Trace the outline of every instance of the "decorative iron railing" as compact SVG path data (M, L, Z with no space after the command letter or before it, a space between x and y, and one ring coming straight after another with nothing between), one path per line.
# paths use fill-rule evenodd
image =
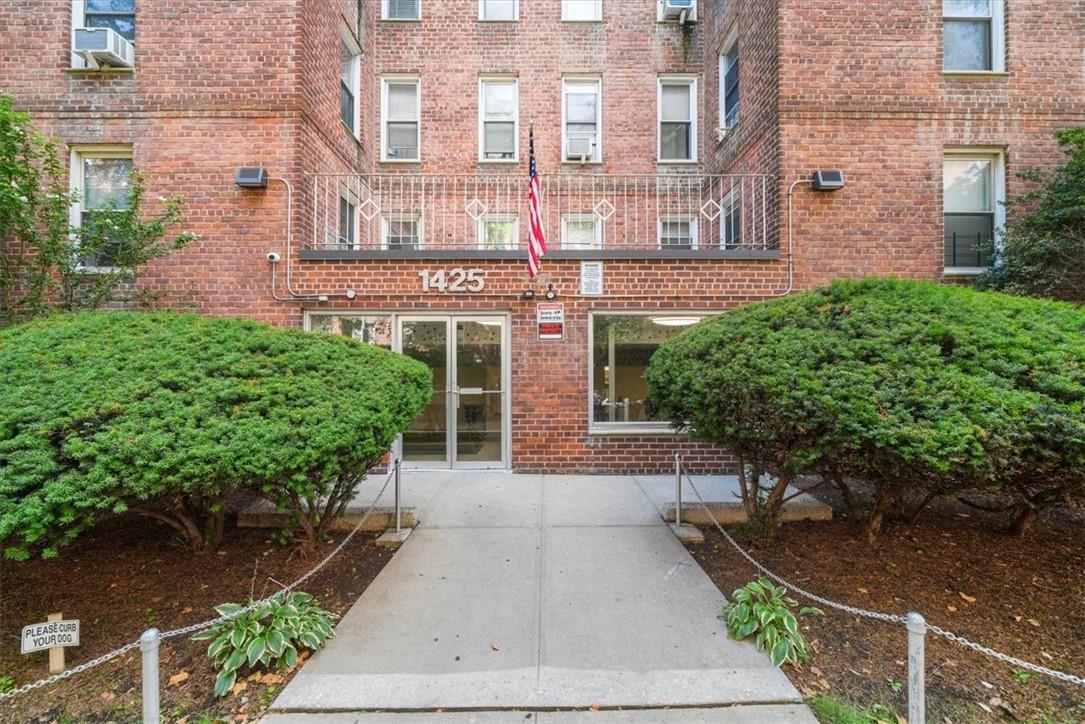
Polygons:
M764 175L711 175L695 174L635 175L569 174L540 175L542 220L551 250L573 251L766 251L778 249L779 189L775 177ZM527 178L524 174L439 175L397 173L391 174L315 174L303 210L312 228L304 247L311 250L389 252L451 250L500 253L525 250L528 224Z

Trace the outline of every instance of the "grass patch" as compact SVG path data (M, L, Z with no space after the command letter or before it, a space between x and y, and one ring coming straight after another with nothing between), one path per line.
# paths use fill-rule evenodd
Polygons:
M810 703L811 708L822 724L897 724L897 716L888 708L880 704L874 704L864 709L832 697L819 697Z

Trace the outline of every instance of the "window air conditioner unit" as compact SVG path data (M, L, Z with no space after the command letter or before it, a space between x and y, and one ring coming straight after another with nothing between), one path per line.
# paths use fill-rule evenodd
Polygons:
M663 7L662 14L664 20L678 20L683 23L689 20L695 19L696 9L696 0L662 0Z
M111 28L76 28L74 32L73 45L73 51L85 59L89 66L96 69L103 66L119 68L132 68L134 64L134 45Z
M567 139L567 147L566 160L579 160L582 164L593 158L593 150L595 143L594 137L571 137Z

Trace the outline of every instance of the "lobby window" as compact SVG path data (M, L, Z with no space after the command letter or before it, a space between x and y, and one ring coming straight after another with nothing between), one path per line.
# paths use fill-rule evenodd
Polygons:
M943 164L944 256L944 267L959 270L965 273L982 271L991 261L983 249L996 241L996 230L1002 223L1004 195L1004 172L1002 151L963 150L947 151Z
M690 162L696 160L696 81L691 78L664 78L659 81L658 103L659 111L659 128L658 157L660 162Z
M1004 72L1004 33L1003 0L943 0L943 68L945 72Z
M381 0L382 6L382 19L387 20L420 20L421 0Z
M342 121L355 137L359 137L360 114L359 110L360 84L360 54L356 43L348 30L344 28L341 44L340 103L340 116Z
M698 245L698 230L696 217L688 216L661 216L659 220L659 243L661 249L696 249Z
M518 19L518 0L479 0L479 20L484 21L514 21Z
M739 53L737 36L732 36L725 46L725 50L719 55L719 74L720 92L719 97L720 105L719 109L720 129L729 130L734 127L738 120L740 95L739 84Z
M485 78L480 81L479 135L480 151L480 161L517 161L518 152L518 85L516 79L502 78Z
M86 240L96 247L83 258L85 268L106 270L112 267L121 240L110 235L110 217L128 208L131 189L133 166L131 147L77 147L71 151L70 168L70 183L76 199L71 211L71 222L73 226L79 227L86 236Z
M562 21L599 22L602 20L602 0L561 0L562 16Z
M382 217L382 249L389 250L416 250L421 248L421 219L416 215L407 215L397 214Z
M700 320L702 314L653 310L652 314L615 314L592 312L590 318L592 344L590 364L590 374L591 428L600 432L616 428L670 429L668 422L656 419L648 402L648 390L645 373L652 355L661 344Z
M602 158L601 117L601 80L597 78L564 78L563 83L563 95L562 112L564 161L599 162Z
M593 213L587 214L566 214L562 216L561 225L562 235L561 248L565 250L584 250L601 249L603 237L602 228L602 221Z
M420 85L417 78L384 78L382 82L382 137L383 161L417 161L420 157L419 124L420 102Z
M519 225L518 214L488 214L478 218L478 238L479 248L483 250L515 250L518 244L519 234Z
M386 349L392 349L392 319L387 316L343 313L339 314L320 314L312 313L309 317L309 331L341 335Z

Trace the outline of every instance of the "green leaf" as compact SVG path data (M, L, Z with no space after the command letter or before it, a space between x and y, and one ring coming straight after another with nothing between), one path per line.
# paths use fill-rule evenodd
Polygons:
M214 609L220 616L227 616L235 614L243 609L244 605L233 603L227 603L216 606Z
M226 661L223 669L225 672L236 671L246 660L246 655L244 650L234 650Z
M258 660L262 657L266 649L267 643L265 637L258 637L250 643L246 652L247 661L250 667L255 665Z
M247 629L238 627L232 630L229 640L232 647L237 648L242 647L247 635Z
M771 650L770 657L773 666L780 667L788 658L790 654L790 646L786 640L779 640Z
M278 631L271 631L267 637L267 647L271 655L278 657L282 652L284 647L285 641L283 634Z
M234 686L236 679L236 671L235 670L224 671L217 677L214 688L214 696L221 697L228 693Z
M276 665L276 669L286 669L294 667L297 662L297 650L292 646L287 646L277 660Z
M738 640L746 638L757 630L758 625L756 620L750 620L737 629L733 637Z

